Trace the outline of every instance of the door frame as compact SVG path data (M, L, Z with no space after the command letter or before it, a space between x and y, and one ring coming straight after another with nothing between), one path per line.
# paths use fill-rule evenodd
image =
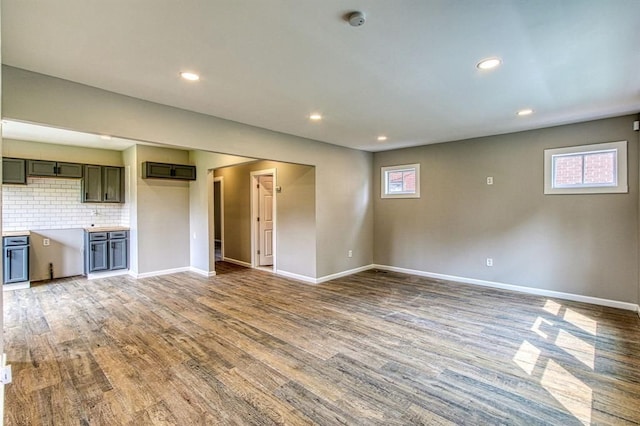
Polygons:
M276 196L277 192L276 188L277 184L277 168L268 169L250 172L251 198L250 202L251 208L250 220L251 222L251 267L256 268L263 269L275 272L277 269L277 249L277 198ZM258 249L257 244L259 229L257 225L257 220L259 212L259 204L258 177L267 175L273 177L273 203L272 207L273 221L273 264L271 267L265 266L266 267L259 266L259 258L257 254Z
M213 203L215 203L215 197L219 197L220 207L220 231L221 253L221 260L225 260L225 237L224 214L224 176L219 176L213 178L212 190L214 199L213 198ZM213 248L213 253L214 265L215 263L215 219L214 217L213 227L214 229L212 234ZM215 193L215 183L219 181L219 194ZM215 211L214 207L211 214Z

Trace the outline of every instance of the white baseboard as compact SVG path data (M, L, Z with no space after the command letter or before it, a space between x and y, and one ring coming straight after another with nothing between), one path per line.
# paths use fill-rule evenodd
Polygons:
M285 277L294 279L309 284L317 284L317 280L314 278L282 270L278 270L274 273L277 275Z
M371 267L378 269L415 275L438 279L502 289L542 296L550 297L592 304L639 312L639 308L637 304L576 294L568 293L509 284L469 278L448 275L383 265L376 264Z
M212 277L216 275L216 272L214 271L206 271L198 268L192 267L189 268L190 271L202 276L208 277Z
M120 269L120 270L97 272L87 274L87 279L90 280L102 278L112 277L126 275L131 275L130 271L125 269Z
M290 278L302 281L306 283L314 284L318 284L335 279L372 269L373 265L366 265L364 266L321 277L315 278L297 274L282 270L278 270L275 274Z
M226 257L223 257L223 261L235 264L246 267L251 268L253 268L252 267L251 263L246 262L230 258Z
M358 273L361 272L372 269L375 266L371 264L348 270L320 277L316 279L316 283L321 283L335 279Z
M13 290L26 289L30 288L30 281L24 281L26 282L21 282L10 284L4 284L2 285L3 291L9 291Z
M157 276L165 275L183 272L190 272L192 268L188 267L181 267L177 268L155 271L136 274L130 273L130 275L137 279L146 278Z

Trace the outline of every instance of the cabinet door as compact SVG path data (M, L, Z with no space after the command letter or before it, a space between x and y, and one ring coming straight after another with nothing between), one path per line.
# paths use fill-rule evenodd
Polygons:
M116 240L110 240L110 251L109 255L110 261L110 270L127 269L128 265L128 239L118 239Z
M5 258L4 263L4 272L3 276L5 284L27 281L29 280L29 246L10 246L4 248L4 254Z
M83 202L102 202L102 167L93 165L85 165L84 168L83 188L82 197Z
M185 165L174 165L173 168L174 172L173 173L173 177L177 179L194 180L196 179L196 170L195 166Z
M170 164L161 163L145 162L143 166L143 178L172 178L172 165Z
M27 160L27 174L30 176L51 176L55 177L56 173L57 163L53 161L31 160Z
M114 167L102 166L103 177L103 189L104 195L103 202L118 203L123 202L123 181L122 177L123 173L123 168L119 167Z
M67 163L57 162L57 168L56 172L58 177L77 178L82 178L83 174L83 165L75 163Z
M88 272L94 272L99 271L108 270L109 267L108 262L108 241L91 241L89 244L89 249L88 260L89 258Z
M26 184L26 177L25 160L23 159L3 158L2 181L3 184Z

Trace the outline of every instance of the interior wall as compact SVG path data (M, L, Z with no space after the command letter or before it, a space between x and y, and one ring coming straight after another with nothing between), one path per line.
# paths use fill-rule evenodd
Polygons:
M251 263L251 172L276 168L276 185L282 188L281 192L275 192L276 202L276 256L277 270L310 277L315 276L315 214L316 209L315 202L315 168L311 166L262 160L215 170L215 177L224 177L224 199L225 257L246 263Z
M189 200L190 206L189 210L190 220L190 261L191 267L201 272L210 275L215 271L215 256L213 214L214 216L213 201L213 175L210 170L228 165L242 163L254 160L250 158L200 151L189 151L189 163L196 166L196 180L189 183Z
M193 149L316 166L316 204L315 243L316 247L315 266L315 277L322 277L371 264L373 259L373 212L371 198L372 154L336 146L154 103L15 68L4 66L3 88L4 117L63 128L153 142ZM348 250L353 250L353 258L347 256Z
M125 169L125 203L129 205L129 271L133 276L137 276L139 271L138 266L138 226L137 177L139 168L137 158L137 147L133 146L123 151L122 156Z
M136 173L137 183L137 233L138 255L138 274L165 272L190 267L189 214L189 183L185 181L179 181L163 179L142 179L142 163L146 161L181 164L189 164L189 151L167 148L162 148L143 145L136 145L136 157L138 169Z
M638 134L632 130L634 115L530 131L378 153L374 154L375 263L428 272L563 292L634 303L638 300ZM629 194L543 195L543 149L622 140L628 141L628 168ZM380 166L421 163L421 199L380 199ZM487 176L494 176L494 185L486 185ZM486 258L493 258L494 267L486 267Z
M114 150L63 145L43 143L28 141L5 139L2 148L2 157L8 157L38 160L45 160L111 166L123 166L123 161L122 152Z

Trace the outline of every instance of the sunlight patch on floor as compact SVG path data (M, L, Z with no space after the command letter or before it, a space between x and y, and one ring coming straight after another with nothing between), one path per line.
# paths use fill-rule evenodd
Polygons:
M564 316L564 320L581 329L595 336L597 331L597 321L593 320L588 317L573 310L567 307Z
M595 355L595 349L594 345L587 342L560 328L555 344L562 349L573 356L585 365L593 370L594 369Z
M513 360L516 364L524 370L528 375L532 375L534 369L539 357L541 353L541 350L537 348L529 342L525 340L521 345Z
M577 419L586 425L590 425L591 421L592 401L592 389L552 359L549 359L540 382L543 387Z

